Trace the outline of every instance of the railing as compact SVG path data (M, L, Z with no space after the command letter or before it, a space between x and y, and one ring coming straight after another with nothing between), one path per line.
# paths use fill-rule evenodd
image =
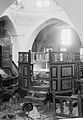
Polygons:
M80 61L80 54L79 53L69 52L32 52L28 51L30 52L19 52L19 62L24 62L22 61L27 62L31 59L32 64L33 63L46 62L48 62L50 59L51 61L49 62L68 62L66 63L71 62Z
M80 54L79 53L67 52L50 52L50 61L51 63L64 62L68 63L73 62L80 61Z
M31 55L31 59L32 63L38 62L42 62L49 61L49 52L32 52Z
M77 96L70 96L72 97L66 96L60 96L53 94L53 100L54 98L53 102L54 100L53 104L54 103L53 107L54 105L55 115L57 116L69 118L80 117L82 117L83 116L82 105L82 96L79 92ZM78 104L77 105L74 109L74 106L73 108L74 104ZM58 104L57 102L58 100ZM76 110L77 110L76 112L75 110ZM74 114L74 110L75 112Z
M29 63L30 61L30 51L28 52L19 52L19 62L25 62Z

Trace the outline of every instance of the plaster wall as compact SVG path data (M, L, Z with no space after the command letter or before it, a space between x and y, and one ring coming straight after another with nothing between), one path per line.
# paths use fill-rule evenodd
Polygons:
M17 36L13 39L13 45L15 49L13 49L17 52L22 51L29 51L27 50L32 49L32 46L35 39L38 34L43 28L52 23L58 24L59 23L62 21L66 22L67 23L75 29L71 21L68 17L67 15L59 5L54 3L55 2L51 1L51 4L49 8L39 8L35 6L35 1L37 0L33 0L33 4L32 5L32 1L27 0L27 2L24 8L25 9L20 9L16 8L16 6L14 5L10 6L3 14L2 16L7 15L11 21L14 25L16 32L17 33L11 33ZM15 52L13 52L13 57L14 55L13 59L15 60L15 63L18 59L17 56ZM15 39L17 40L14 40Z

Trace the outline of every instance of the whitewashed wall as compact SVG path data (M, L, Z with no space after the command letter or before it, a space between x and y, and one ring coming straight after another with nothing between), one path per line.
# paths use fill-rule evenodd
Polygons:
M15 49L13 50L17 52L20 51L27 51L32 48L32 45L35 38L42 28L43 28L53 22L56 22L56 24L58 20L56 19L59 19L69 24L73 27L74 27L72 23L65 12L63 10L60 6L56 4L52 1L51 0L50 7L40 7L40 8L36 6L36 1L38 0L27 0L27 1L24 5L24 9L20 9L16 8L16 6L14 5L10 6L3 14L2 16L7 15L14 25L14 28L15 26L17 36L16 37L17 41L15 40L11 40L13 41L13 45ZM13 53L13 58L16 63L18 59L18 57L14 51Z

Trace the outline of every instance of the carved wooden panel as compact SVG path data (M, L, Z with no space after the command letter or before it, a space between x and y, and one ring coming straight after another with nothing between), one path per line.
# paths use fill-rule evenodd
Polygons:
M24 77L23 76L22 83L24 89L29 87L29 84L30 78Z
M73 67L71 66L61 66L61 75L62 79L64 77L72 77L73 73Z
M57 78L58 74L58 70L57 72L58 66L52 66L51 69L51 78Z
M53 79L51 81L51 88L52 92L53 90L57 90L57 80Z
M63 90L67 90L72 88L72 83L71 79L64 79L66 80L62 80L61 83L61 89Z
M31 76L29 75L30 67L31 66L23 66L23 76Z
M6 45L8 46L3 46L2 49L2 66L5 67L11 67L12 63L12 55L11 50L12 52L11 48L12 50L11 45Z

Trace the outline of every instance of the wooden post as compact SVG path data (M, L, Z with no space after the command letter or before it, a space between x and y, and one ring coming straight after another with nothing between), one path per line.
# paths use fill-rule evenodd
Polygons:
M29 62L28 60L29 64L31 64L31 51L29 50L28 58Z
M72 93L75 94L75 78L73 76L72 83Z
M70 97L69 102L69 115L72 116L73 107L72 104L72 99Z
M81 82L80 83L80 88L81 86L80 90L81 88L81 93L83 96L83 81Z
M28 58L29 70L29 86L28 86L30 89L31 81L31 51L29 49Z
M64 111L63 100L62 98L58 100L60 100L60 108L61 114L63 117Z
M53 91L52 95L53 93L53 120L56 120L56 106L55 95L55 91Z
M78 91L78 117L82 117L82 97L80 93L80 91Z
M52 89L51 88L51 59L52 61L51 54L51 49L49 52L49 65L50 77L48 78L50 78L49 82L50 88L50 93Z

